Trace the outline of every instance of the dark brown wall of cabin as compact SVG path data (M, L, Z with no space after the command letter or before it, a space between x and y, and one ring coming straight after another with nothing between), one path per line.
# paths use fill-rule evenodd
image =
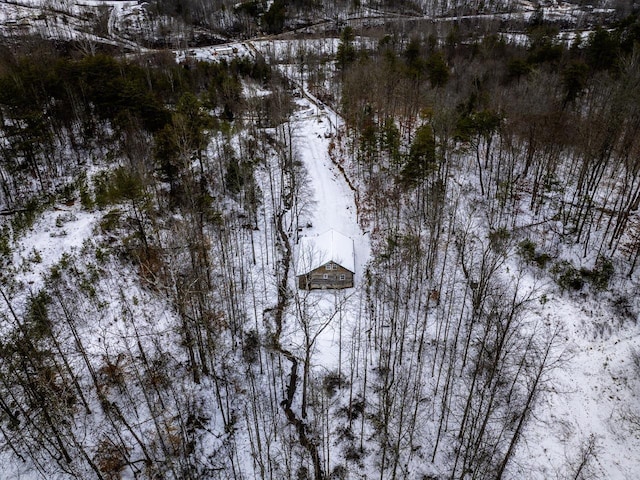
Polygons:
M302 275L298 277L298 287L302 289L306 289L308 284L310 289L329 288L346 288L353 287L353 273L346 269L338 265L336 269L328 270L323 266L313 270L308 275ZM345 280L340 280L339 278L341 274L345 274ZM328 275L327 279L322 278L324 274Z

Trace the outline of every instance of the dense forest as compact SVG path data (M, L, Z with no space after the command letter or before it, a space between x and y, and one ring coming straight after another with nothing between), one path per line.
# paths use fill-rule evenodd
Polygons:
M561 36L563 26L536 9L509 32L501 18L426 20L415 16L491 14L512 8L499 2L472 4L389 2L367 5L336 2L206 3L155 1L146 7L155 33L178 21L210 36L185 36L186 48L146 38L137 50L34 36L9 37L0 47L0 450L8 478L87 479L397 479L630 478L638 467L640 368L637 322L640 311L640 19L629 5L617 5L607 22ZM356 287L344 290L312 292L296 289L295 264L299 238L321 228L322 182L338 183L352 203L340 206L357 220ZM341 20L374 9L396 19L369 25ZM198 49L204 40L224 34L240 41ZM290 33L317 22L324 17L323 33ZM336 176L327 181L316 170L325 159ZM583 378L591 396L571 390Z

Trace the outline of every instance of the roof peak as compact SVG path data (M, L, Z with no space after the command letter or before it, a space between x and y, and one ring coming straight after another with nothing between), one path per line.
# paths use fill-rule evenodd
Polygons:
M301 237L298 246L298 250L296 270L298 275L303 274L320 267L330 262L336 263L355 274L354 241L349 237L332 228L323 233L308 237Z

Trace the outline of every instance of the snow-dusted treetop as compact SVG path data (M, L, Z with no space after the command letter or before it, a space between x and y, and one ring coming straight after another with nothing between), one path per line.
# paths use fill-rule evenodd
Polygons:
M313 237L301 237L298 246L296 266L296 274L299 275L307 273L330 262L334 262L355 274L355 267L354 243L352 239L332 229L324 233Z

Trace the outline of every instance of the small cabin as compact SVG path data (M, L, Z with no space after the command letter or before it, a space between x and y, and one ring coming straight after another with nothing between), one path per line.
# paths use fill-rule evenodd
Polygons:
M320 289L337 289L350 288L354 286L355 265L354 244L352 239L334 230L330 230L324 234L313 237L302 237L298 244L296 260L296 272L299 288L307 290Z

